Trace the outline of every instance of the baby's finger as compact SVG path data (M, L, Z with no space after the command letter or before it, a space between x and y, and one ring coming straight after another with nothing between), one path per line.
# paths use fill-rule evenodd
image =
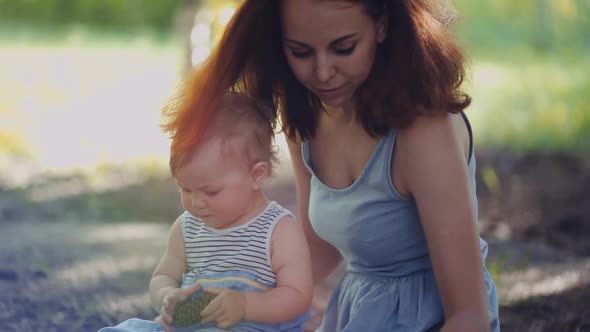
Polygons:
M162 307L169 309L171 309L172 308L175 301L173 297L165 297L162 301Z
M217 327L223 329L227 329L234 325L235 324L231 321L226 319L220 319L220 321L217 325Z
M201 288L201 287L200 283L194 283L194 284L186 288L183 288L182 291L187 295L191 295L196 292L200 290Z
M202 323L207 323L215 321L219 321L218 320L221 315L221 313L216 311L205 316L203 316Z
M163 326L165 331L166 332L173 332L175 331L175 327L171 325L170 326L166 325L168 326Z
M161 310L160 318L162 322L166 323L166 324L170 325L173 323L173 319L172 315L163 308L163 310Z
M212 321L216 321L218 322L223 313L223 309L222 307L218 307L213 310L208 310L206 314L201 314L203 318L202 323L207 323Z
M210 293L216 294L217 295L221 293L221 292L225 290L224 288L208 288L204 289L204 290Z
M166 332L170 332L174 330L174 326L173 328L172 324L168 324L165 320L162 315L160 315L154 320L157 322L163 327Z
M221 309L222 299L218 297L217 297L211 301L201 312L200 314L203 316L206 316L213 312L217 311L220 307Z

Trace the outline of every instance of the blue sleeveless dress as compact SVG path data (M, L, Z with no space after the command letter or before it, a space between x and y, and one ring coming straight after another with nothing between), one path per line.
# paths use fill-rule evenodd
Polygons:
M226 288L242 291L263 292L276 287L276 275L272 271L270 257L270 245L272 233L276 225L283 217L288 215L293 216L290 211L273 201L256 217L245 224L222 230L213 229L207 226L201 221L186 212L181 216L183 237L186 251L188 271L182 275L182 288L187 288L197 282L204 288ZM303 332L303 325L310 315L307 311L306 313L287 322L273 324L250 321L241 321L228 329L221 329L216 327L214 322L204 324L200 323L184 328L177 328L175 332L218 332L222 331L241 332ZM121 323L116 326L102 328L98 332L164 332L162 326L155 321L132 318ZM193 297L197 297L201 294L197 292Z
M414 332L423 331L438 331L444 323L443 307L437 287L424 233L415 201L402 197L392 185L391 170L392 154L395 146L396 130L391 130L388 135L382 137L359 178L350 186L344 189L333 189L321 182L314 172L310 158L309 142L302 142L302 154L305 165L311 173L309 215L312 226L318 235L338 249L347 263L345 275L334 291L326 309L321 325L317 331L367 332L400 331ZM500 330L498 316L497 298L495 284L482 261L482 272L484 276L489 303L490 331L495 332ZM472 147L469 165L473 194L475 198L475 160ZM484 261L487 254L487 243L480 237L480 247Z

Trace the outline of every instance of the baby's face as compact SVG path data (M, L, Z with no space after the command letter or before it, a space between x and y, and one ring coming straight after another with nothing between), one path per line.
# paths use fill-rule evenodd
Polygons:
M237 153L235 149L224 145L220 138L213 138L199 147L189 161L176 171L176 181L180 188L182 205L190 213L204 222L207 226L218 229L223 229L239 225L243 221L242 217L248 214L251 201L254 193L252 177L248 166L242 153Z

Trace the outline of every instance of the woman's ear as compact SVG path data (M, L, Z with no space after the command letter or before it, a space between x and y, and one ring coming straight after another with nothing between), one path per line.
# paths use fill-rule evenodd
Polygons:
M264 182L268 176L269 172L269 166L267 162L261 161L256 163L252 166L250 171L250 175L252 182L253 190L257 190L261 189Z
M378 19L377 24L377 41L378 43L382 43L385 39L387 35L388 25L388 20L386 15L384 14Z

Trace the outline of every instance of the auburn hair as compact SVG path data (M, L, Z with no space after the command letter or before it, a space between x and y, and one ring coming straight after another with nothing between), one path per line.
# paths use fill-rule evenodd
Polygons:
M274 137L275 131L273 117L275 113L271 107L259 101L239 93L229 92L224 95L217 110L209 115L206 123L199 123L200 129L200 134L194 146L190 150L186 151L171 149L170 153L169 164L172 175L176 176L178 169L184 165L190 159L197 149L198 145L208 143L210 139L220 138L223 144L228 143L233 139L240 138L242 144L238 151L234 151L230 153L243 155L249 166L261 161L268 164L268 173L271 177L278 163L277 150L274 144ZM180 138L175 136L172 140L173 147Z
M404 128L412 124L417 116L428 114L459 113L471 103L470 97L460 90L464 75L465 57L448 28L456 15L446 0L419 1L415 0L343 0L362 4L367 14L374 19L385 18L387 26L385 40L378 45L372 70L367 79L357 90L355 98L359 111L355 116L371 136L382 136L391 128ZM188 76L179 107L164 109L165 121L162 128L174 137L172 150L185 151L194 145L206 120L215 109L227 91L239 91L253 98L274 104L273 121L277 121L279 111L282 128L291 140L312 138L315 134L319 117L324 110L319 99L310 92L296 79L287 62L282 46L281 11L281 0L244 0L229 22L221 38L208 59Z

